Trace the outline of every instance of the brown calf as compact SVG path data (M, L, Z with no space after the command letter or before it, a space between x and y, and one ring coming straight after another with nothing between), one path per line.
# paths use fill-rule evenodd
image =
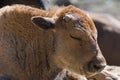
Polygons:
M88 77L89 77L99 72L105 67L106 63L104 58L102 55L97 43L97 32L93 22L90 17L86 15L83 11L73 6L69 6L55 11L47 11L34 8L27 6L19 5L16 5L12 6L7 6L1 9L0 10L0 74L7 76L13 80L53 80L58 72L59 70L64 69L68 70L77 74L84 75Z

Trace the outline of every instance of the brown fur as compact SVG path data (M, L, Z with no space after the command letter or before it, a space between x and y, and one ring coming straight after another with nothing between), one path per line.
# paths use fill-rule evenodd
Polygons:
M8 75L13 77L13 75L16 76L17 80L28 80L32 79L32 75L36 76L38 79L40 75L40 77L42 80L42 76L41 75L45 73L44 72L42 73L38 72L40 71L44 70L42 69L44 68L45 71L46 68L45 63L43 63L42 59L44 59L46 56L38 53L45 53L46 50L40 51L41 49L45 49L46 46L44 45L42 45L45 41L46 40L38 36L46 35L45 34L45 32L40 32L38 28L33 25L30 20L31 17L37 15L52 16L46 13L48 13L48 12L33 8L24 6L19 6L17 5L12 7L8 6L0 10L1 14L0 22L1 20L0 29L1 29L0 33L0 47L1 45L0 51L3 52L0 54L2 58L2 56L4 56L4 60L3 63L1 63L0 69L1 73L6 74L7 73ZM44 67L39 69L39 66ZM7 64L11 66L8 68ZM12 72L13 74L11 75L10 73ZM35 75L35 74L39 74L39 75ZM4 53L7 53L5 54L1 54ZM40 45L37 44L40 43ZM42 66L40 65L43 64ZM40 56L41 58L39 58ZM27 18L24 18L25 17ZM25 26L26 25L28 26ZM47 35L46 36L47 38ZM30 57L27 57L28 56ZM3 65L5 66L2 66ZM22 74L19 74L20 73Z
M95 59L96 61L98 56L100 57L100 62L102 63L106 62L102 56L98 46L96 42L96 32L97 32L94 25L92 21L84 12L79 9L72 6L69 6L57 11L46 11L34 8L27 6L19 5L15 5L13 6L7 6L1 9L0 10L0 74L4 74L9 76L14 80L53 80L53 77L54 79L56 73L61 69L68 69L79 74L85 75L86 74L88 76L97 73L97 71L96 71L92 73L87 73L86 67L85 69L83 69L86 64L90 61ZM81 18L80 24L86 29L87 34L80 37L82 38L86 36L81 43L81 41L79 41L75 40L68 36L69 34L69 30L73 24L69 22L67 23L64 22L62 16L67 13L68 14L78 15L75 17ZM32 24L31 20L29 19L34 16L39 16L52 18L57 17L58 19L56 22L55 30L42 30L40 29L36 26ZM74 30L70 33L74 34ZM64 30L62 26L66 26L64 28Z

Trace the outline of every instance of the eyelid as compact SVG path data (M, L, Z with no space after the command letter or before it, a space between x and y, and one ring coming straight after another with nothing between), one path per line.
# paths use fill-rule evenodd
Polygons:
M77 37L73 37L71 34L70 37L76 40L82 41L82 39Z

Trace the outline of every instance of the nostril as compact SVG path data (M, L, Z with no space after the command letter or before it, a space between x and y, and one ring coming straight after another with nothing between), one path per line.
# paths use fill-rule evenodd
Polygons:
M105 65L100 64L96 64L92 66L94 67L93 68L98 71L100 71L104 69L105 67Z
M96 61L93 61L88 63L88 68L89 72L98 72L104 69L106 65L105 65L101 63L97 63Z

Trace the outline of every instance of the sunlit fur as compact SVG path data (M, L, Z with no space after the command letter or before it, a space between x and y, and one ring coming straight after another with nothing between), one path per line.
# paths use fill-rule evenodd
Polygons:
M88 62L94 58L92 57L98 57L98 53L99 53L100 59L102 62L106 62L105 61L102 55L97 44L97 32L95 27L91 19L81 10L73 6L69 6L58 10L46 11L31 7L22 5L15 5L11 6L7 6L1 9L0 10L0 74L4 74L9 76L14 80L53 80L53 79L59 70L59 69L63 69L65 68L76 73L84 75L86 74L88 77L87 70L82 68L88 63L86 62ZM88 35L90 37L84 38L87 40L80 41L71 38L69 34L69 27L73 27L68 23L72 23L71 22L65 23L62 17L63 15L68 14L78 15L78 19L81 18L82 22L79 23L86 29L87 35L85 35L81 36L81 38ZM55 24L55 29L51 30L43 30L36 26L32 23L31 18L31 17L35 16L40 16L44 17L55 18L55 20L57 20ZM94 54L94 51L98 51L99 52ZM67 31L66 29L67 26ZM91 72L90 75L92 74Z

